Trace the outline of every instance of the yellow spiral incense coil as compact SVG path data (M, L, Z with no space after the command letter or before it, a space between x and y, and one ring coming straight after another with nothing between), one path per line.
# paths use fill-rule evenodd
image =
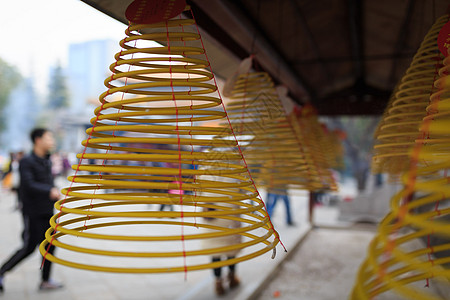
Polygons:
M329 166L334 169L344 169L344 150L341 138L341 131L334 129L335 130L329 131L325 134L324 141L325 139L325 146L326 147L325 151L326 155Z
M396 100L395 96L398 90L398 84L397 84L394 89L389 99L386 107L374 131L374 135L373 135L375 142L375 144L379 144L380 142L377 143L378 136L382 134L382 127L385 125L386 119L389 115L389 112L392 107L395 100ZM383 160L375 156L372 160L371 169L372 173L376 174L381 173L383 173L383 163L382 165Z
M337 152L342 154L342 149L339 148L339 144L332 144L325 134L324 130L318 119L315 109L310 105L304 105L301 109L296 121L292 121L299 125L295 127L299 135L299 140L303 141L303 147L304 151L310 158L313 163L314 170L317 172L318 180L315 185L316 189L314 190L337 190L337 185L330 171L334 164L334 156Z
M55 206L58 211L50 220L51 225L39 250L48 260L71 267L96 271L142 273L184 272L230 265L259 256L275 248L279 240L251 178L229 123L214 81L198 30L193 19L174 18L166 22L141 25L131 24L120 44L123 49L114 56L116 60L109 68L114 74L104 81L108 90L99 97L101 105L95 109L95 116L91 120L92 127L87 130L88 138L82 142L86 150L78 155L80 163L72 167L77 172L70 177L71 185L63 190L65 198L56 202ZM211 263L210 256L219 256L223 254L235 257L227 260ZM57 256L47 252L48 243L67 251L60 251ZM210 121L221 122L226 125L221 127L208 125ZM160 205L170 205L174 210L168 211L160 210Z
M308 162L305 158L299 142L292 127L289 122L276 92L273 81L266 72L248 72L240 75L235 79L227 109L231 122L245 156L253 177L258 185L273 188L287 189L288 185L305 188L310 188L311 176L308 172Z
M395 100L396 100L395 96L398 91L398 83L394 88L392 93L389 98L388 102L384 111L374 131L374 136L375 140L381 133L381 128L385 123L385 118L389 116L389 112L392 107Z
M420 127L421 137L416 140L416 144L409 154L411 158L411 169L401 177L405 187L391 199L391 211L381 223L376 236L369 246L368 256L361 267L350 299L370 299L382 293L395 293L403 296L407 299L429 300L446 299L448 295L442 295L431 289L423 289L423 285L429 286L429 280L434 279L439 284L446 286L446 291L450 286L450 188L449 182L450 156L448 150L450 146L450 128L448 119L450 115L450 81L448 76L450 69L450 60L448 56L444 61L444 66L439 71L439 78L433 83L437 90L430 96L430 104L426 107L427 114Z
M424 39L410 66L400 82L391 106L388 108L376 137L378 142L374 147L374 160L375 169L379 172L385 172L391 174L400 174L409 168L409 160L408 153L414 144L414 140L418 137L418 128L422 119L425 115L425 109L429 102L429 97L433 82L437 73L436 62L441 60L442 56L438 49L436 40L440 30L447 20L449 16L445 15L437 20L427 34Z

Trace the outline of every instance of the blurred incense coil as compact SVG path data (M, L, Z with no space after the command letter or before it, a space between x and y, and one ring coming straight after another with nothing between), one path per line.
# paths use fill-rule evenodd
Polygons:
M439 64L443 57L438 48L436 40L440 30L447 21L447 15L439 18L434 24L426 35L411 64L400 82L392 100L392 105L387 107L387 111L381 121L381 125L376 135L377 143L374 147L374 171L398 175L409 169L409 158L408 154L419 134L418 128L423 118L426 114L425 108L429 103L429 96L432 88L433 82L436 77Z
M58 212L50 220L51 225L39 250L47 260L72 267L97 271L139 273L184 272L230 265L253 258L275 249L279 240L251 178L229 123L219 127L210 125L208 121L223 122L228 119L222 103L194 19L184 19L180 17L156 24L131 24L125 32L127 36L120 43L122 50L115 55L116 60L109 68L114 74L104 81L108 90L99 97L101 105L94 110L95 116L91 120L92 127L87 130L89 137L81 143L86 147L83 153L78 154L79 164L72 167L77 172L68 178L73 183L62 191L66 197L54 204ZM240 252L235 258L211 263L210 256ZM212 241L226 237L238 237L233 244L217 246ZM57 257L47 252L48 243L64 250ZM160 210L159 205L170 205L174 210L168 211ZM239 225L230 228L229 222Z
M450 188L448 171L450 167L450 156L448 150L450 146L450 128L448 118L450 114L450 81L448 76L450 68L450 60L448 56L443 62L444 66L439 69L438 78L434 82L435 92L431 95L429 104L426 109L427 113L420 126L420 137L416 139L414 146L409 152L411 167L402 177L404 188L391 199L391 211L380 224L377 234L370 245L367 257L360 268L355 286L352 293L351 299L372 299L378 295L384 293L388 295L395 293L403 296L407 299L448 299L446 295L440 295L436 290L428 289L422 289L423 285L430 286L429 280L433 279L433 285L443 285L447 291L450 286Z
M266 72L252 72L246 72L235 77L229 96L231 100L228 104L227 110L234 130L253 176L257 185L277 189L285 189L289 186L312 190L320 189L318 174L313 167L313 162L305 155L302 144L290 121L287 117L271 78Z
M319 121L315 108L310 105L304 105L297 116L297 120L292 122L299 125L294 127L299 135L298 139L303 142L302 143L304 151L310 158L313 163L313 169L317 172L319 180L316 184L318 190L337 190L337 186L330 170L339 166L339 160L343 158L343 149L341 143L331 138L331 136L326 133L325 128Z

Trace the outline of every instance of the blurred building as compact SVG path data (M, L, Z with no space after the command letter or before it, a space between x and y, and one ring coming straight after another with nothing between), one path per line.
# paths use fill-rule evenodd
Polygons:
M114 54L120 51L120 47L117 40L94 40L86 42L73 44L69 45L69 50L67 72L67 82L70 94L70 112L77 114L85 114L92 116L93 109L98 100L99 95L106 90L103 83L106 78L111 75L108 67L114 60Z
M94 108L99 105L98 96L106 90L103 82L111 73L108 68L110 64L114 61L114 54L120 51L120 47L117 40L93 40L85 42L72 44L69 46L68 63L65 73L67 82L66 82L69 94L69 107L62 111L60 111L54 121L54 128L64 137L60 142L61 151L79 151L81 148L81 142L85 137L85 129L89 126L89 121L93 115Z
M1 136L2 142L3 150L8 151L18 151L31 149L31 144L29 136L29 133L36 123L39 111L41 109L36 92L33 86L33 78L26 78L12 91L9 97L9 101L3 112L2 118L4 118L6 127Z

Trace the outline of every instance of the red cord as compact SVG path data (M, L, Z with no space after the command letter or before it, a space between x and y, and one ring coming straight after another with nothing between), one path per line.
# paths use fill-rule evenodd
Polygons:
M61 206L60 210L56 219L56 223L55 228L52 234L52 237L47 247L46 252L43 256L42 262L40 268L42 269L46 259L46 257L53 242L59 225L59 220L61 216L64 205L71 190L76 178L83 160L86 153L87 147L94 131L100 116L100 115L104 108L105 101L102 101L100 108L93 123L92 129L87 139L80 159L79 160L78 164L69 186L62 202L61 201ZM104 99L110 94L109 92L111 88L108 88L106 93ZM111 81L115 73L111 74ZM116 59L115 66L116 67L118 63ZM86 221L85 219L84 227L86 228ZM127 30L129 30L131 25L130 23ZM104 158L102 165L104 164L105 160ZM92 206L92 198L91 200L91 208ZM102 172L99 172L100 177ZM122 53L123 49L119 52ZM96 189L93 193L95 194ZM98 183L97 188L98 190ZM123 94L122 97L123 100ZM117 120L116 123L117 125Z
M263 205L264 208L267 212L266 206L259 193L258 189L257 189L249 170L246 162L235 134L229 118L227 112L226 114L226 109L221 96L219 89L217 89L218 94L222 104L222 106L226 115L227 121L232 133L238 149L244 164L247 170L248 175L251 180L255 190L259 198ZM206 59L208 63L208 66L212 74L215 85L217 88L217 83L213 72L212 71L211 64L206 53L203 41L201 37L197 23L195 22L195 18L191 9L190 11L196 26L197 32L199 35L202 46ZM275 237L277 238L284 249L285 253L287 250L280 238L278 233L273 226L273 225L268 215L264 218L268 218L268 225L271 230L273 230Z
M407 204L411 201L414 195L414 188L416 181L419 157L421 150L425 144L424 141L420 143L416 142L413 147L410 162L410 168L408 173L408 177L405 188L406 195L401 201L397 218L394 224L393 223L391 234L395 234L402 227L404 219L408 210ZM429 129L432 122L432 118L425 118L422 127L422 132L418 138L422 140L428 139ZM384 253L387 258L390 257L395 246L395 238L392 238L389 234L388 240L384 248ZM438 69L442 60L439 56L431 58L431 60L435 60L435 72L432 85L430 91L430 97L433 92L434 87L434 83L438 74ZM377 278L380 282L386 271L386 266L382 264ZM429 111L437 112L437 103L441 100L438 96L435 102L431 103L433 109ZM426 287L430 281L426 278Z
M170 40L168 26L168 21L166 21L166 27L167 41L169 60L170 85L172 92L172 99L175 107L176 117L176 125L175 130L177 133L178 155L178 168L179 172L178 176L179 188L178 186L179 192L180 217L181 219L181 235L183 258L184 266L185 280L187 280L187 275L186 254L184 234L184 217L183 204L182 181L181 156L181 140L179 131L178 116L178 109L174 92L174 88L172 78L172 66L170 44Z
M189 118L191 128L193 127L193 99L190 99L190 107L191 113L190 120ZM197 194L197 190L198 189L194 188L194 212L198 211L197 210L197 200L196 202ZM192 143L193 135L192 137L192 132L190 128L188 135L189 134L190 135L191 145L190 143L191 149L191 158L193 155L194 151L194 147ZM197 227L197 218L198 217L194 216L194 226ZM193 183L195 187L196 185L196 177L197 176L193 175ZM192 87L189 84L189 88L188 95L191 96ZM194 159L192 157L191 164L194 168L195 169ZM184 29L184 25L181 24L180 26L183 33L185 32ZM183 66L185 70L186 70L189 63L187 62ZM190 79L190 74L188 70L187 74L188 78L187 81L191 80ZM186 42L183 38L183 44L186 48ZM180 13L179 17L180 21L182 19Z

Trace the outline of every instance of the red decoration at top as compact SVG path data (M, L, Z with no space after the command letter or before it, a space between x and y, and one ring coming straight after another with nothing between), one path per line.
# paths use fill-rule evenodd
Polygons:
M439 33L437 41L439 49L444 56L448 56L448 50L450 47L450 21L443 26Z
M138 24L150 24L165 21L174 17L182 13L186 6L186 0L135 0L128 6L125 15L128 20L133 23Z
M306 104L305 104L301 107L299 109L295 109L295 113L299 116L304 117L308 117L313 116L318 114L317 109L312 105L308 103Z

